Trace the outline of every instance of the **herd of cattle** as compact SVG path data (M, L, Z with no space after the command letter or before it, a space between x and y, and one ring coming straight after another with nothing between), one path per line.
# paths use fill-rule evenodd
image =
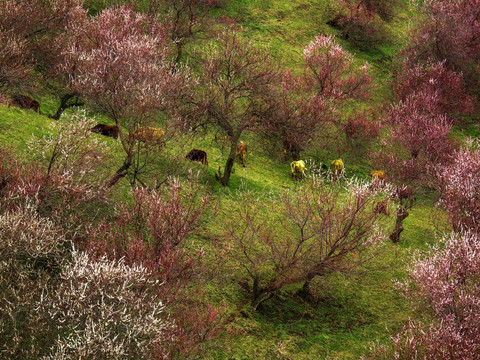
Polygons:
M163 130L146 126L138 128L135 132L129 134L129 139L134 139L141 142L160 145L163 141ZM304 178L307 170L306 163L302 160L297 160L290 163L292 179ZM102 124L97 124L91 131L117 139L118 137L118 127ZM204 165L208 166L208 161L207 154L204 150L198 149L192 149L184 158L201 163ZM331 168L334 180L337 180L344 169L344 164L341 158L331 161ZM244 168L246 164L247 146L242 140L237 144L236 155ZM373 184L386 179L385 171L379 170L377 171L372 171L371 174L373 180Z
M127 141L131 142L134 140L152 145L162 146L164 141L164 133L161 129L145 126L143 126L128 135ZM14 95L11 99L11 105L26 109L34 110L39 113L39 103L25 95ZM103 124L99 124L91 129L91 131L102 135L118 139L119 134L119 130L117 126ZM290 163L292 179L303 178L307 170L306 163L302 160L297 160ZM196 161L208 166L207 153L203 150L197 149L193 149L184 157L192 161ZM236 155L244 168L246 165L247 145L241 140L237 146ZM335 181L344 169L344 165L342 159L338 159L331 162L331 167ZM386 179L386 173L382 170L372 171L371 174L374 186L377 183Z

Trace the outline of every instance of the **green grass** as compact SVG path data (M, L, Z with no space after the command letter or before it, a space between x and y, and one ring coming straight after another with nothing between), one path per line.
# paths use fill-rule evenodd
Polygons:
M413 314L408 303L400 296L393 283L395 279L403 279L407 276L406 268L415 249L425 249L434 242L437 233L446 229L444 215L434 209L432 197L425 196L418 200L406 221L400 244L385 243L383 254L370 265L370 270L350 275L333 274L317 280L313 287L317 298L308 300L296 295L299 285L292 285L264 304L261 310L254 312L248 306L249 296L237 285L235 273L226 280L213 282L208 288L212 301L225 304L229 315L226 327L229 331L207 347L202 357L208 359L359 359L373 341L387 341L391 332L400 329ZM147 182L162 181L170 174L186 178L189 168L200 173L201 182L206 184L223 209L236 205L236 190L246 189L262 193L280 191L298 186L298 182L292 180L289 163L265 152L257 136L246 133L244 139L249 149L245 169L236 161L229 188L224 188L215 181L215 174L219 167L223 170L227 156L214 141L214 134L207 133L193 138L182 136L168 142L162 153L154 154ZM336 30L325 23L331 19L336 0L235 0L212 12L211 17L230 17L245 28L245 37L252 38L261 46L269 45L274 60L281 67L301 71L303 62L303 48L318 34L335 34ZM388 82L391 76L391 61L404 43L403 37L409 26L410 10L406 6L388 28L393 40L376 50L363 51L342 40L342 45L356 54L359 63L367 60L372 63L373 79L376 86L373 98L369 104L353 104L353 109L360 106L381 105L390 98ZM14 146L20 154L26 152L26 145L31 136L42 136L51 131L53 120L31 111L0 105L0 146ZM372 167L365 153L353 154L332 143L331 148L312 147L305 154L305 159L327 163L340 156L346 164L347 175L368 178ZM106 139L110 147L110 170L112 174L121 165L123 158L121 146L112 139ZM194 147L208 151L209 167L183 159L185 154ZM208 219L206 227L215 233L221 233L228 211ZM459 137L478 136L480 131L476 122L456 129ZM114 198L124 200L129 198L129 184L123 179L115 189ZM41 101L41 112L53 114L57 103L46 95ZM90 0L96 11L111 0ZM197 245L211 250L208 241L198 238ZM104 123L104 118L97 116Z
M20 151L25 151L29 139L33 136L42 136L47 132L52 130L51 122L44 117L31 110L25 110L13 107L8 107L0 104L0 143L6 145L11 146Z
M350 276L335 274L317 280L314 287L317 299L308 301L295 294L299 287L295 284L283 290L256 312L249 309L248 304L249 297L234 282L224 282L209 291L213 299L226 305L231 316L226 326L230 331L230 335L223 335L220 339L222 346L218 348L214 346L204 353L205 359L271 359L280 358L305 359L358 359L368 348L372 341L387 341L390 330L399 329L412 315L408 305L394 287L393 280L405 278L407 265L413 249L425 249L427 243L432 243L439 228L439 214L435 212L428 197L420 199L405 222L405 230L400 244L395 245L387 242L383 254L372 264L373 270ZM288 188L296 188L299 183L291 179L288 163L273 159L264 152L254 136L247 136L245 140L251 149L248 154L246 169L236 162L231 180L231 185L227 190L214 181L214 174L220 165L223 169L226 156L212 143L213 137L207 134L193 139L180 138L167 144L165 151L154 159L155 176L160 177L172 167L172 158L176 158L176 173L185 178L188 168L200 171L202 182L207 182L215 197L223 199L219 206L227 207L229 202L235 204L236 190L241 188L263 193L269 191L278 192ZM52 120L33 112L0 106L0 143L13 145L21 152L25 151L25 143L32 135L41 136L52 130ZM184 154L193 147L207 150L209 157L209 167L182 159ZM112 139L107 139L112 153L112 173L124 158L119 144ZM213 220L206 225L217 234L222 229L224 222L221 213ZM117 186L115 198L124 199L128 197L128 183L124 181ZM364 164L365 169L350 168L347 162L348 175L368 176L368 165Z

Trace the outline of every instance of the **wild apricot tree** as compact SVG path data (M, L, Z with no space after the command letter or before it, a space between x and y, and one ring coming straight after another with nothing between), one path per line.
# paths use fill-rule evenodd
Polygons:
M116 219L112 222L103 221L87 235L86 247L91 254L100 258L104 256L111 260L123 260L127 266L140 265L150 272L148 278L161 284L157 292L164 305L168 307L171 319L175 319L176 327L172 331L175 335L168 346L172 351L186 352L195 351L198 345L215 334L220 315L214 305L203 306L201 288L204 281L201 277L203 250L197 249L192 244L192 235L199 233L205 213L211 210L209 206L211 199L209 195L204 192L195 175L191 175L189 182L171 178L157 189L139 188L133 192L133 204L120 204L116 210Z
M394 358L405 359L456 359L475 360L480 356L480 340L478 336L480 329L480 284L479 280L480 262L478 255L480 248L479 234L466 231L444 236L437 244L428 251L416 257L409 271L411 278L406 283L398 284L411 301L419 313L424 315L421 320L411 320L401 332L392 337L393 342L389 345L379 346L369 355L369 359L390 359Z
M458 232L467 229L470 231L480 232L480 151L475 143L470 142L467 147L459 150L454 153L452 162L443 166L438 166L436 174L436 186L440 193L440 204L448 213L454 229Z
M222 185L227 186L229 182L235 160L237 145L244 131L254 129L258 121L266 114L267 106L261 97L267 90L268 85L274 81L275 69L269 61L269 51L256 48L251 41L245 41L241 39L241 34L236 32L231 28L225 28L218 36L216 43L212 45L207 53L207 58L203 66L203 75L200 80L200 90L196 95L195 102L200 114L193 120L202 122L206 126L210 126L221 133L221 137L226 137L229 145L229 151L226 164L223 173L219 170L217 177Z
M71 86L81 97L96 109L108 115L119 129L119 137L126 156L122 165L111 180L110 185L114 185L119 179L128 175L140 145L138 141L133 141L128 135L142 126L154 123L156 113L167 108L169 103L175 99L175 93L183 88L185 74L167 61L168 51L166 35L164 26L145 15L136 13L127 7L108 8L87 21L85 26L78 28L81 34L74 43L64 49L63 54L67 57L62 66L67 71L74 63L75 69ZM133 185L137 179L134 175L130 180Z
M385 237L380 228L384 216L376 210L378 202L388 205L387 193L382 194L367 184L351 180L347 187L348 191L345 195L343 186L336 182L327 185L326 180L317 179L293 192L285 192L278 201L273 201L269 206L269 213L264 212L264 206L258 203L267 199L256 199L246 196L238 209L228 217L233 219L227 223L226 232L227 243L231 258L241 266L248 281L246 286L251 294L252 305L255 309L263 302L269 299L287 284L303 283L302 294L309 294L312 279L334 272L348 273L360 267L378 254L379 249Z
M212 8L220 5L225 0L149 0L147 11L149 15L154 15L161 19L167 26L168 36L175 46L176 50L175 58L174 62L179 63L182 57L184 46L197 34L204 32L208 23L207 18L208 11Z
M368 75L368 64L357 67L354 62L353 55L342 49L333 36L318 35L304 50L305 68L302 76L293 76L289 71L279 75L278 80L270 86L266 99L269 105L269 114L259 125L267 137L276 138L282 141L286 153L291 156L293 160L297 160L301 151L313 140L317 137L319 129L325 128L327 124L339 125L340 110L345 104L354 99L365 98L368 94L370 79Z
M479 39L480 31L480 2L476 0L463 1L457 0L452 1L442 0L429 0L418 4L417 9L423 14L421 25L415 29L410 46L406 53L408 60L411 64L425 63L432 59L436 61L444 62L447 69L463 74L463 81L468 85L466 89L470 94L477 94L480 85L478 78L480 67L480 43Z
M50 46L57 36L64 31L68 23L73 19L81 16L85 13L82 0L3 0L0 4L0 90L13 93L31 91L34 87L33 69L44 71L51 63L51 58L54 54Z

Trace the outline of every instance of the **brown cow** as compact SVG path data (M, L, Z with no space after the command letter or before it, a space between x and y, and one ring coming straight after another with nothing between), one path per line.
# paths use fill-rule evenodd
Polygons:
M243 166L244 168L245 166L245 161L247 152L247 148L246 144L242 141L241 140L237 146L237 148L236 153L239 158L240 159Z
M15 106L19 107L23 109L28 109L36 111L34 112L39 112L39 108L40 106L39 102L36 101L25 95L15 95L13 96L12 97L12 105Z
M91 129L91 131L102 135L112 137L116 139L118 138L118 128L117 126L113 126L102 124L97 124L96 126Z
M205 151L197 149L193 149L186 155L186 159L188 159L192 161L196 161L200 162L204 165L208 166L207 154Z

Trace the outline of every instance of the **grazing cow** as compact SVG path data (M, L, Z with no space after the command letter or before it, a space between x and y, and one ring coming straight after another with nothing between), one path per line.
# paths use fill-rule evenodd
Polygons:
M240 159L243 166L244 168L245 166L245 161L247 152L247 148L246 144L242 141L241 140L237 146L237 148L236 153L239 158Z
M384 180L386 179L386 175L384 171L382 170L378 170L374 171L371 171L371 175L373 180L375 181L375 179L380 180Z
M159 146L163 145L164 139L164 133L162 129L147 126L143 126L138 128L137 130L129 134L129 140L136 140L144 143L148 145L157 145Z
M375 171L371 171L372 180L372 184L373 186L377 186L379 182L384 182L382 181L386 180L386 175L384 171L382 170L373 170Z
M390 214L388 208L388 204L387 200L383 200L378 202L373 210L373 213L378 214L383 214L389 216Z
M116 139L118 138L118 131L119 131L117 126L114 126L102 124L98 124L90 130L95 133L96 133Z
M207 154L205 151L197 149L193 149L186 155L186 159L188 159L192 161L196 161L200 162L204 165L208 166Z
M39 108L40 104L36 101L25 95L16 95L12 96L12 105L25 109L30 109L36 111L34 112L39 112Z
M292 175L292 179L296 178L298 176L296 175L300 175L303 178L305 175L305 171L307 171L306 165L305 164L303 160L299 160L297 161L292 161L290 165L291 167Z
M334 175L334 180L336 180L338 179L338 175L344 170L344 165L342 159L332 160L331 164Z

